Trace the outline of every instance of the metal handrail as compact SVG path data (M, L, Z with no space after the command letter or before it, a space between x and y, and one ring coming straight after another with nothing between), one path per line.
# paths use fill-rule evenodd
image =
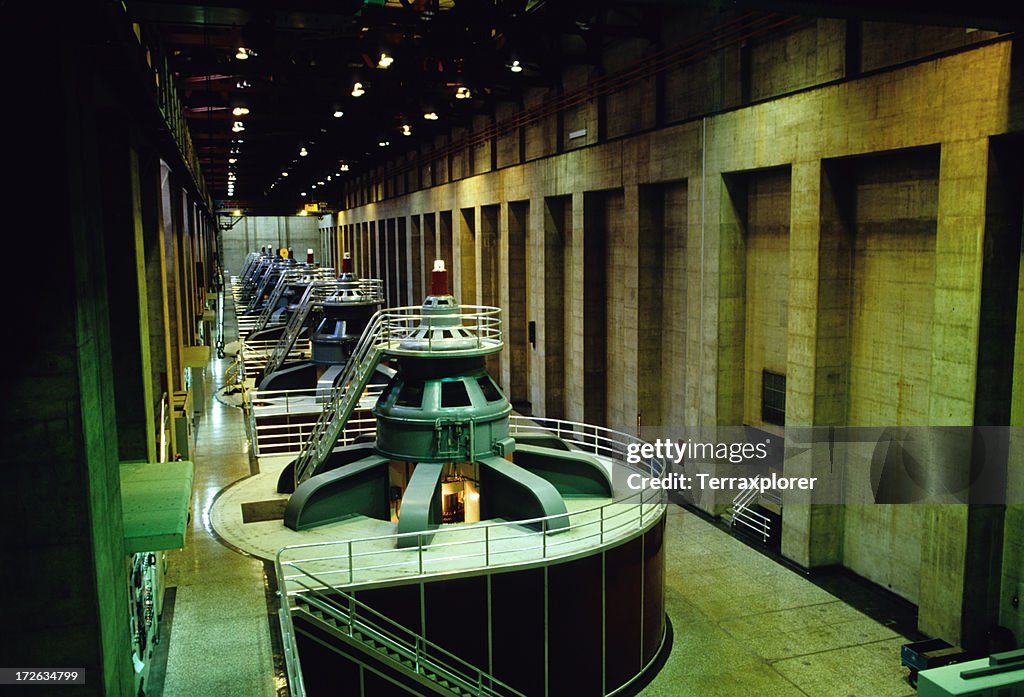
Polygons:
M360 582L385 582L410 578L410 574L376 574L370 579L356 577L368 572L397 567L411 567L415 578L449 573L507 566L526 561L559 559L585 549L592 551L593 547L579 545L584 541L597 538L601 547L610 539L617 539L623 531L640 530L660 516L665 506L661 492L653 489L642 489L623 498L576 512L523 520L458 525L449 529L441 528L428 533L414 532L356 538L349 540L288 546L278 551L277 560L281 567L289 567L303 574L309 573L299 565L346 560L347 564L339 568L318 571L323 576L344 575L348 580L341 585L350 586ZM483 544L483 550L426 559L435 567L439 562L484 557L485 563L453 568L428 570L424 557L426 550L477 547ZM582 537L564 538L565 529L549 529L550 520L576 517L596 512L596 519L573 525L573 530L591 526L596 532ZM294 560L283 560L283 554L296 550L343 545L342 553L321 555ZM485 535L468 540L423 543L423 538L451 533L463 534L482 530ZM355 566L355 560L385 557L391 555L411 556L414 549L416 556L405 561ZM533 559L501 562L497 558L533 550L540 553ZM495 546L503 540L522 540L524 544L509 548ZM638 510L606 514L613 506L628 505ZM416 538L416 548L400 548L398 542L403 539ZM495 536L492 530L519 530L519 535ZM375 543L378 549L355 551L355 545ZM607 521L628 515L627 520L611 525ZM525 532L523 528L530 525L540 527L539 531ZM294 576L282 576L281 580L287 583Z
M364 575L368 571L398 567L411 567L418 576L451 572L451 568L431 571L424 566L424 551L460 547L464 553L449 557L432 557L426 560L435 566L439 561L484 557L485 564L467 567L472 569L508 565L494 560L509 554L540 549L540 559L550 559L578 552L581 541L597 538L601 545L625 529L642 529L664 510L663 491L654 489L642 489L626 496L573 512L513 521L475 523L439 528L431 533L411 532L287 546L277 553L277 562L282 566L290 566L303 573L300 564L346 561L340 568L318 572L327 576L346 574L349 586L357 582L357 574ZM585 446L597 455L615 458L622 455L624 444L641 441L633 436L601 427L586 427L610 442L614 436L618 447L613 448L593 440L589 442L563 437L567 442ZM561 427L563 433L576 433L564 427L581 427L586 425L561 420L538 419L530 427L525 417L510 417L510 431L538 430L550 434L554 431L543 427L544 422ZM403 561L355 565L356 560L384 561L384 557L399 554L407 556L412 548L400 548L400 539L416 539L417 556ZM636 469L650 476L658 476L666 470L663 459L642 457ZM303 550L322 549L324 553L286 561L284 556ZM376 575L370 581L377 582L409 578L408 574ZM568 528L547 530L551 520L571 518ZM579 530L590 528L594 531L584 536L556 538L568 530ZM463 536L468 532L471 540L441 540L448 532ZM510 548L496 544L506 540L522 540L523 544ZM423 541L426 534L433 535L432 541L424 546ZM540 531L524 532L526 526L539 527ZM374 550L357 550L356 546L374 546ZM502 530L515 530L516 534L503 535ZM475 549L483 543L482 552Z
M734 498L729 510L734 522L749 528L762 536L762 541L766 541L770 535L771 527L771 519L753 510L749 504L757 498L760 492L757 488L750 488L739 492Z
M445 678L454 679L483 697L505 695L515 697L526 696L497 678L359 600L354 595L334 586L312 573L303 574L321 587L311 586L299 579L294 580L316 598L303 597L303 601L318 608L335 619L339 629L345 628L353 639L356 632L374 634L387 640L395 651L412 660L415 673L426 676L428 670L436 676L443 673ZM284 594L281 601L282 607L290 615L292 595ZM344 599L344 604L338 602L325 593L326 589ZM496 686L503 690L495 691Z

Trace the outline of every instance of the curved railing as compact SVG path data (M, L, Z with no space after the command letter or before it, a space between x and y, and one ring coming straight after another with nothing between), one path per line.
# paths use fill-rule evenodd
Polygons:
M534 563L591 552L607 544L645 529L661 518L665 504L664 491L657 489L641 489L608 502L563 514L519 520L441 526L436 530L365 537L331 542L287 546L278 552L276 562L283 589L287 590L288 580L313 573L341 587L414 578L456 572ZM659 476L666 470L664 461L657 458L641 458L637 465L627 463L624 458L630 444L643 442L631 435L596 426L561 420L511 417L510 434L556 435L572 447L611 460L614 466L628 468L648 476ZM556 518L560 523L568 516L569 526L551 525ZM400 546L402 540L414 540L412 545Z
M378 344L384 351L395 354L437 351L452 353L453 341L470 342L460 346L461 350L478 351L482 349L497 350L503 346L501 311L499 307L485 306L460 305L443 314L429 314L424 312L422 306L387 308L380 312L381 328ZM420 346L416 348L405 348L400 344L422 333L426 329ZM460 329L460 336L434 337L437 331L444 332Z

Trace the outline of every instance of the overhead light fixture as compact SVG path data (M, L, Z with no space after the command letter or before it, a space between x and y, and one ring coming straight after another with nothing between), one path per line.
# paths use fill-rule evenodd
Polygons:
M232 128L232 132L240 132L245 130L243 123L240 121L235 121Z
M335 110L333 113L333 117L336 118L341 118L344 114L345 113L341 110Z
M307 196L307 192L301 192L301 194L300 195L304 197Z
M249 108L242 106L237 106L232 110L232 114L237 117L237 116L241 116L248 115L250 112Z
M318 185L314 184L312 186L311 184L311 189L316 189Z
M256 55L251 49L244 47L239 47L234 57L238 60L247 60L251 56Z
M472 95L470 90L463 86L461 86L457 89L455 97L458 99L469 99Z
M383 141L379 141L378 145L381 147L385 147L389 145L391 143L390 142L386 140L381 140Z
M230 164L234 164L237 162L237 158L233 157L231 157L228 159L228 163Z
M411 136L412 132L411 130L411 126L408 124L403 124L402 128L402 132L403 136Z
M342 163L339 168L339 172L344 172L349 171L349 165L346 163Z
M300 156L304 157L308 155L308 152L304 145L300 147L299 156Z
M439 116L436 112L431 111L430 112L426 112L423 116L425 120L429 120L434 121L438 120Z
M386 52L382 52L378 61L377 67L383 69L388 68L394 61L393 57L389 56Z
M366 93L361 82L354 82L351 94L354 97L359 97Z
M286 177L289 176L289 172L287 171L282 171L281 174L282 177Z
M523 68L519 60L514 58L509 65L510 72L517 73L522 72Z
M228 175L228 179L229 181L233 181L236 180L236 176L234 172L230 172Z
M332 180L332 176L331 175L327 175L326 179L327 181L331 181Z
M325 182L321 180L316 183L320 186L324 186L325 184Z
M253 85L247 80L242 80L236 81L236 89L244 89L249 88Z

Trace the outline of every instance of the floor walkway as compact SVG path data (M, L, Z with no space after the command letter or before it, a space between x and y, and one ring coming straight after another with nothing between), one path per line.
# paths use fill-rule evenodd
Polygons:
M191 520L184 549L168 553L167 587L177 587L164 691L164 697L196 697L205 695L221 697L274 697L275 677L263 562L240 554L217 541L210 532L206 516L215 496L227 485L251 474L243 411L218 403L214 395L231 360L214 360L205 370L207 405L202 415L196 415L195 478Z

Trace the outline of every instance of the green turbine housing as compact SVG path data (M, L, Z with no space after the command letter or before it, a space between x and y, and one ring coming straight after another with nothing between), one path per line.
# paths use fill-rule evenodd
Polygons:
M377 452L394 459L416 462L474 461L479 457L510 452L508 417L512 410L511 405L486 372L483 355L455 358L439 358L435 352L430 358L403 356L400 360L398 373L380 397L373 410L377 425Z

